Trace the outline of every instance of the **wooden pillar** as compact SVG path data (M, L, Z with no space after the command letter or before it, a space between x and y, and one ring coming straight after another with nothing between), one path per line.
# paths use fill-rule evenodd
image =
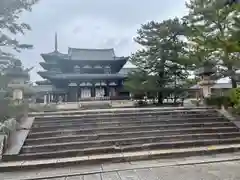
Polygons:
M78 87L79 87L78 92L79 90L79 99L83 98L82 97L82 84L81 86L82 82L79 82Z
M109 86L109 82L106 82L105 92L105 96L108 97L109 97L110 93L109 90L110 92Z
M51 94L50 98L50 102L53 102L53 94Z
M95 97L96 96L96 92L95 87L96 86L92 85L91 90L91 97Z
M48 105L50 102L50 98L51 98L50 94L47 95L47 99Z

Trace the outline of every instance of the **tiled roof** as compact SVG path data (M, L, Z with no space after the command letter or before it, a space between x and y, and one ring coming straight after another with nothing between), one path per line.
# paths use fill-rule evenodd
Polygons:
M60 59L64 59L68 60L69 58L67 54L60 53L59 51L54 51L50 53L44 53L40 54L43 59L47 62L48 62L54 59L55 60L57 59L55 58Z
M35 83L39 85L50 85L52 83L48 80L42 80L40 81L36 81Z
M217 83L215 84L210 88L215 89L228 89L232 88L232 84L230 83ZM200 87L197 83L196 85L193 86L189 89L200 89Z
M95 79L108 78L112 79L111 78L115 79L113 78L121 78L125 77L125 75L119 74L80 74L70 73L68 74L56 74L55 77L57 78L64 79L73 78L73 79L77 78L90 79L94 78Z
M232 88L232 84L230 83L216 83L218 84L214 84L211 88L216 89L228 89Z
M69 48L68 53L69 56L71 60L115 60L115 56L114 49L83 49L73 48Z
M52 79L122 79L126 77L126 75L120 74L84 74L68 73L60 74L45 72L38 72L42 77Z

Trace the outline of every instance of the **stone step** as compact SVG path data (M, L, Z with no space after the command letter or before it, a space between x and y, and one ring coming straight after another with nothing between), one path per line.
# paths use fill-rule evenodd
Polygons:
M86 126L90 127L97 126L122 125L127 124L129 125L134 124L147 124L156 123L169 124L184 123L197 122L201 123L210 122L229 122L229 120L223 117L212 117L198 118L200 117L195 118L191 118L187 119L185 117L179 118L169 119L155 118L147 117L145 118L134 119L136 120L128 119L113 120L111 121L99 120L91 121L85 120L87 121L81 120L74 120L70 122L69 121L65 121L54 123L56 122L46 123L42 123L40 124L34 123L32 127L32 130L38 128L42 128L55 127L56 129L59 127L63 126L67 126L76 125L86 127Z
M236 144L240 144L240 138L238 137L239 138L219 139L195 140L167 142L148 143L144 144L125 145L119 146L104 146L100 147L76 148L67 149L56 151L37 152L33 153L27 153L21 154L11 159L12 160L23 160L32 159L30 160L45 158L53 158L72 157L88 155L104 155L110 153L134 152L141 151L159 150L179 148L189 148L203 146L225 145ZM10 160L10 157L6 158L8 159L4 158L4 160Z
M224 145L219 145L217 144L213 146L204 146L188 148L162 150L139 151L137 152L112 153L107 154L103 155L93 155L87 156L87 155L68 158L69 157L54 159L56 158L47 159L24 161L4 162L0 163L0 170L1 172L21 170L25 170L45 168L63 167L69 166L73 166L77 164L87 165L92 164L99 164L107 162L125 162L141 160L158 159L168 158L168 159L172 158L187 157L197 155L210 155L218 153L228 153L238 151L240 148L240 144Z
M224 133L218 132L213 132L207 133L209 132L204 132L204 128L201 133L197 128L196 134L194 134L195 132L193 129L188 132L185 132L190 134L185 134L176 130L171 131L167 136L164 130L164 132L163 132L159 130L151 131L130 132L124 133L108 133L96 134L68 136L50 137L32 139L28 138L25 142L24 145L26 146L30 146L42 144L60 143L71 142L89 141L96 140L109 140L114 139L116 140L126 138L132 138L151 137L151 136L156 137L158 136L170 138L174 137L179 138L190 138L191 136L196 137L200 136L200 135L205 138L206 137L212 136L217 137L223 137L221 136L228 137L235 137L240 136L240 132L222 132Z
M77 115L92 114L92 115L108 113L113 113L132 112L136 113L143 112L162 112L167 111L165 112L178 111L214 111L214 109L213 108L205 107L170 107L160 108L158 107L154 108L150 107L152 108L123 108L107 109L95 110L91 110L65 111L52 112L48 112L40 113L42 112L33 113L29 113L30 116L40 117L49 116L56 116L73 115Z
M53 125L57 125L63 123L72 123L79 122L83 123L98 122L116 122L120 121L123 122L127 122L131 120L148 120L148 121L153 119L166 120L180 120L185 119L185 120L189 118L193 119L197 119L212 118L212 119L219 118L223 118L223 116L210 114L199 115L191 114L192 115L176 116L161 116L155 115L157 116L149 115L138 116L120 117L114 117L100 118L102 117L88 118L70 119L64 119L58 120L52 119L54 120L49 119L46 121L40 121L36 120L34 121L34 125L48 125L52 124Z
M122 128L118 129L115 128L110 131L99 130L95 132L89 132L81 130L66 130L54 131L44 132L30 133L28 136L28 138L35 139L33 138L38 138L57 137L63 136L82 135L89 135L105 133L105 134L120 133L124 134L127 133L137 133L143 131L160 131L163 133L168 134L172 134L174 131L176 134L181 133L189 133L193 132L198 133L204 132L208 133L215 132L239 132L239 130L236 126L226 127L201 127L195 128L191 127L189 128L169 129L159 130L158 127L154 126L155 127L150 126L145 128L139 129L134 128L126 129L123 132Z
M232 122L228 121L221 120L217 121L213 121L213 123L210 119L209 122L202 122L196 121L198 122L193 121L189 123L182 122L176 121L171 121L165 122L167 121L154 120L156 121L145 122L139 121L124 123L118 122L120 123L92 123L90 124L86 123L80 124L82 123L76 124L63 124L52 126L37 127L33 127L31 130L31 132L37 132L50 131L59 130L64 129L62 130L71 129L93 129L106 128L104 129L110 128L114 128L116 127L125 129L125 127L129 127L134 126L134 127L139 126L144 127L156 125L157 126L163 126L163 128L170 128L173 126L177 128L182 126L187 127L191 126L192 127L207 126L209 125L214 127L215 125L219 126L218 125L230 126L234 125Z
M115 146L121 148L122 146L131 145L138 145L150 143L174 142L181 141L196 140L217 139L227 139L240 138L240 132L237 137L235 133L235 137L231 134L225 134L221 133L223 134L195 134L179 135L157 136L150 136L146 134L145 137L135 137L133 138L127 137L120 139L113 138L115 139L99 140L79 141L73 142L55 143L51 143L36 145L27 145L29 146L24 145L21 150L21 154L28 153L42 152L55 151L59 151L67 149L79 149L83 148L94 147L98 148L108 146Z
M69 118L71 117L67 117L60 119L50 118L44 119L38 120L40 119L35 118L35 124L55 123L56 123L65 121L63 122L85 121L87 122L92 121L105 121L107 122L115 120L123 120L130 119L135 120L141 118L158 118L165 119L184 118L194 118L215 117L223 117L223 116L218 114L212 113L207 113L203 114L185 114L167 115L160 115L156 114L144 115L138 115L120 116L111 116L103 117L99 116L93 117L75 117Z
M164 124L159 123L161 122L151 123L131 124L126 124L122 125L110 124L107 126L99 124L99 126L93 127L83 126L85 125L78 126L74 125L54 127L34 128L31 130L31 134L34 133L40 133L52 131L56 131L57 132L67 130L77 130L79 129L84 133L112 132L119 131L125 132L123 131L132 129L134 131L138 130L151 129L168 129L198 127L223 127L221 126L229 127L236 126L231 122L223 122L219 121L221 122L200 123L199 122L193 123L195 122L190 123Z
M153 111L162 111L179 110L211 110L214 108L204 107L168 107L160 108L158 107L154 108L150 107L152 108L115 108L111 109L91 110L73 110L63 111L37 112L32 112L28 114L31 116L40 116L38 117L49 115L64 115L73 114L71 115L78 114L86 114L86 113L90 114L94 114L110 112L136 112Z
M104 118L111 117L127 117L132 116L151 115L174 115L193 114L216 114L218 113L214 110L209 111L199 110L193 110L179 111L175 110L177 111L156 111L136 112L128 112L108 113L90 114L72 115L54 116L44 116L36 117L37 122L38 121L42 121L45 120L45 121L49 119L53 120L53 119L57 120L66 119L74 119L83 117L84 118L88 117L93 118L97 117L96 116Z

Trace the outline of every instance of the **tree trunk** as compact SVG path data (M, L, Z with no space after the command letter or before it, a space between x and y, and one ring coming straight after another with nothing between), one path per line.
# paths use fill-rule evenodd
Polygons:
M235 77L232 76L231 78L232 88L237 88L237 82L235 78Z
M177 102L177 97L178 96L174 95L174 104L178 103Z
M163 104L163 94L160 90L160 92L158 92L158 104L161 105Z
M163 100L164 96L163 92L164 82L163 84L164 76L164 65L162 65L161 68L160 72L158 73L158 77L159 79L157 81L159 88L160 91L158 91L158 104L161 105L163 104Z

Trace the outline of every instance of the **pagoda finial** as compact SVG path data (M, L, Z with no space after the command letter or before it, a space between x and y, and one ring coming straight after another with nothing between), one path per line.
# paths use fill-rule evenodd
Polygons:
M57 36L57 32L55 32L55 51L58 51L58 42L57 39L58 41Z

